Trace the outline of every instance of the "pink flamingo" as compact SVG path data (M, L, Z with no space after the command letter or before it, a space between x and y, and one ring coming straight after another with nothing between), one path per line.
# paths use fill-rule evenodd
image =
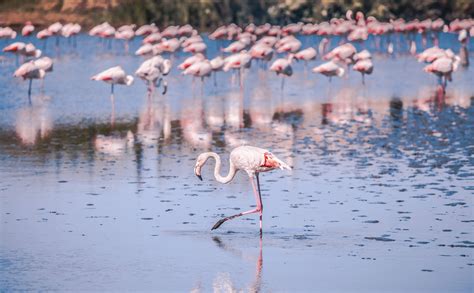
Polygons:
M22 29L21 34L22 32L22 36L28 36L32 34L35 28L30 21L27 21L25 25Z
M0 26L0 39L2 38L6 38L15 39L17 35L17 34L14 30L9 27L1 28Z
M192 65L197 62L202 61L206 59L204 55L200 53L193 55L185 59L182 63L178 65L178 67L180 70L184 70L191 66Z
M144 25L138 28L135 33L136 36L142 36L151 34L159 31L158 27L153 23L152 24L146 25Z
M260 213L260 237L262 234L262 222L263 208L259 178L259 173L274 170L274 169L291 170L291 167L279 159L268 150L251 146L241 146L231 150L229 164L230 166L228 174L224 177L220 175L221 164L221 160L219 155L213 152L208 152L200 154L197 159L194 169L195 175L202 181L201 170L202 167L211 156L215 161L214 175L217 181L225 184L231 182L238 170L244 170L248 175L252 185L257 205L255 209L240 213L220 219L212 228L211 230L217 229L225 222L234 218L249 214L256 213Z
M362 59L356 62L353 68L355 71L359 71L362 75L362 84L365 84L365 74L371 74L373 71L373 64L370 58L368 59Z
M452 81L452 73L457 70L461 59L457 56L447 57L442 57L437 59L431 64L427 65L424 69L425 72L432 73L439 77L439 83L444 93L448 81Z
M306 75L306 70L308 62L312 60L315 60L317 55L317 51L314 48L310 47L305 49L304 49L296 53L295 53L294 57L297 61L299 60L303 60L304 62L304 69Z
M121 84L129 86L133 83L134 78L130 75L126 75L125 71L119 66L115 66L95 75L90 80L103 81L110 84L111 84L111 93L113 96L114 90L114 84Z
M194 42L185 47L184 46L183 52L198 53L205 53L207 46L204 42Z
M171 60L165 59L160 56L155 56L147 60L142 63L135 73L139 77L147 83L149 92L151 93L155 87L159 87L164 76L165 76L170 72L171 68ZM165 80L163 83L163 96L167 91L167 83ZM158 85L156 84L158 80Z
M344 68L340 66L340 65L333 61L329 61L329 62L324 63L314 68L313 67L313 72L322 74L326 76L328 76L330 83L331 81L332 76L339 76L339 77L343 76L345 72Z
M277 75L282 74L281 90L283 91L284 87L284 80L285 76L289 77L293 74L293 70L291 64L294 57L294 55L293 54L289 54L287 58L280 58L275 60L272 64L270 68L270 71L274 71Z
M23 80L29 79L28 97L30 98L30 104L31 102L31 90L32 80L35 79L42 79L44 78L46 74L46 70L42 69L45 68L43 64L39 64L42 62L35 63L34 61L30 61L28 62L23 64L15 71L13 76L15 77L19 77L23 78ZM50 67L52 71L52 61Z

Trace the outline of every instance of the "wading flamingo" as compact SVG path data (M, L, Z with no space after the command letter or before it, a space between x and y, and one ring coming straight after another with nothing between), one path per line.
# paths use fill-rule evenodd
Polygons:
M213 226L211 230L217 229L225 222L234 218L249 214L256 213L260 213L260 237L262 234L262 220L263 208L259 178L259 173L273 170L279 168L283 170L291 170L291 167L279 159L268 150L251 146L241 146L232 150L230 154L230 166L229 173L224 177L220 175L221 161L220 156L213 152L209 152L203 153L198 156L194 170L195 175L202 181L201 170L202 167L211 156L215 161L214 175L217 181L225 184L231 182L238 170L243 170L248 174L253 190L257 205L255 209L243 212L230 216L221 219Z
M35 64L33 60L23 64L15 71L13 76L15 77L19 77L23 78L23 80L29 79L28 96L30 100L30 105L31 103L31 92L32 80L35 79L42 79L44 78L46 74L45 70L42 69Z
M129 86L133 83L134 78L130 75L126 75L125 71L119 66L115 66L115 67L110 68L98 74L91 77L91 80L102 81L111 84L111 93L113 96L114 90L114 84L121 84Z

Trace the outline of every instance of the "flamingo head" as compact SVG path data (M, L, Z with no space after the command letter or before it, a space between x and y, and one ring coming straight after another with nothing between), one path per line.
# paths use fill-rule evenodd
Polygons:
M195 167L194 168L194 172L197 177L202 181L203 180L201 174L201 169L202 167L205 163L207 159L204 155L205 154L200 154L202 155L199 155L196 161Z

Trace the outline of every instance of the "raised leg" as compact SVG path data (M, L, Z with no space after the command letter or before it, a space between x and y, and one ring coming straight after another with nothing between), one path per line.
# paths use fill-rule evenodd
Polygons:
M256 199L257 207L254 209L240 213L220 219L212 228L211 230L217 229L218 228L225 222L234 218L249 214L260 212L260 233L262 233L262 212L263 208L261 198L259 191L260 188L257 189L258 183L256 184L254 180L254 177L249 177L253 188L255 199ZM257 177L257 183L258 181L258 174Z

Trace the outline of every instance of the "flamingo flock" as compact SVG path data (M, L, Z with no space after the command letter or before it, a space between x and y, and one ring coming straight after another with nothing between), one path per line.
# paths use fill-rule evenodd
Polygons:
M334 77L344 77L351 69L361 73L363 85L365 82L365 76L373 73L374 65L371 54L366 48L358 52L355 45L364 47L371 34L377 48L385 47L388 54L393 54L395 46L399 49L405 45L396 37L405 35L409 52L415 55L417 51L415 40L416 34L421 35L423 45L427 44L427 39L431 36L434 46L417 55L418 61L431 63L425 68L425 72L433 73L444 80L438 83L445 89L448 81L452 80L452 73L458 69L459 65L469 66L469 55L467 46L470 36L474 35L474 19L454 20L448 24L439 18L435 20L414 20L394 19L387 22L380 21L371 15L367 17L360 12L347 11L345 18L334 18L326 22L316 23L293 23L283 26L267 24L259 25L252 24L242 27L232 24L221 26L209 34L208 38L220 44L220 40L233 41L226 46L221 46L220 55L208 59L206 55L208 46L201 34L190 25L176 26L169 26L161 30L154 24L148 24L138 27L134 24L124 25L116 28L106 22L96 25L88 31L89 36L101 38L110 44L113 39L123 41L128 53L129 42L136 37L142 37L142 44L133 54L155 61L145 61L136 72L137 76L146 81L149 90L162 83L162 79L173 68L170 60L163 69L163 54L175 54L179 51L192 55L177 67L184 74L203 79L219 72L232 70L238 73L241 86L243 86L242 72L251 66L251 60L261 63L264 69L269 64L269 69L282 77L282 91L284 86L284 80L291 77L293 73L293 61L303 61L305 67L319 56L327 62L313 67L312 72L327 76L330 80ZM57 45L60 37L69 38L75 36L81 32L82 27L76 23L63 24L56 22L37 32L36 38L42 40L55 36ZM435 54L440 57L439 36L440 31L458 33L461 46L459 55L454 54L437 61L438 57L432 56L425 58L418 56ZM2 48L4 52L11 53L22 57L25 62L30 58L39 58L43 53L31 43L14 42ZM303 44L298 35L310 36L314 35L323 37L318 46L308 46ZM22 36L31 38L37 28L28 20L20 31ZM17 36L17 32L9 27L0 28L0 38L14 40ZM328 52L331 37L338 37L340 44ZM164 93L167 89L167 82L163 81ZM43 75L31 74L39 79ZM155 72L147 74L146 70Z
M123 42L126 54L131 54L144 59L132 75L123 70L118 57L116 65L92 76L91 80L104 82L111 85L112 102L115 85L133 86L135 77L143 80L149 93L162 86L162 95L168 93L168 83L166 78L175 67L182 75L200 79L203 84L206 78L214 77L214 84L218 73L232 71L232 81L237 76L243 90L245 73L253 64L263 71L274 72L281 80L281 90L283 94L285 81L293 79L295 63L303 62L305 70L316 60L321 59L322 63L312 67L311 72L328 77L330 83L333 78L347 78L351 71L360 72L364 86L368 75L373 74L378 52L383 52L390 55L395 53L410 54L420 62L425 63L424 72L435 75L438 79L438 84L445 92L448 82L453 80L453 75L460 67L469 65L468 39L474 35L474 19L455 20L448 23L441 19L412 20L396 19L381 21L372 16L367 17L361 12L347 11L344 18L335 18L319 23L291 23L284 26L268 24L257 25L251 23L244 27L233 24L221 26L206 36L190 25L159 27L153 23L144 25L126 24L117 28L106 22L94 26L87 32L90 37L97 38L110 48L113 41ZM42 80L53 70L53 59L43 55L43 51L35 47L31 40L35 37L45 43L48 38L55 37L57 48L62 37L68 39L81 33L82 27L76 23L61 24L57 22L39 30L28 20L21 30L21 35L26 42L15 41L18 33L10 27L0 27L0 38L9 43L3 48L3 52L15 55L19 64L12 76L29 80L28 93L30 98L33 78ZM277 169L291 169L291 167L266 150L247 146L234 149L230 155L230 171L226 177L220 175L220 156L211 152L203 153L197 159L194 172L201 180L201 169L210 157L216 160L214 176L218 182L229 183L239 169L249 174L257 203L255 209L224 218L214 225L215 230L229 219L252 213L260 213L260 232L262 228L262 214L263 210L258 173ZM457 34L461 49L457 55L452 49L439 47L439 32ZM134 52L129 53L129 43L137 37L142 44ZM181 64L173 64L177 54L186 55ZM370 52L367 45L371 42L377 52ZM415 41L419 35L422 41L420 50ZM217 50L217 55L209 56L213 45ZM428 39L432 41L433 47L428 47ZM330 46L337 41L337 46Z

